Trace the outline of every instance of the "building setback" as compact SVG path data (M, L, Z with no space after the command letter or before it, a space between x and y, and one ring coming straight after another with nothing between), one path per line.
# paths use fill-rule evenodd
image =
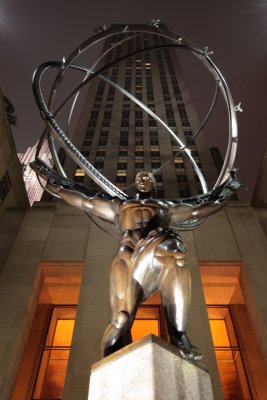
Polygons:
M27 212L15 239L7 234L10 215L2 223L1 230L10 250L0 278L1 307L0 329L1 335L0 349L1 399L23 400L29 398L62 398L66 400L87 400L90 365L99 359L101 336L109 320L109 268L119 241L98 228L82 213L60 201L37 203ZM267 284L265 267L267 258L266 238L258 217L265 218L266 208L262 209L260 213L248 205L233 201L217 214L211 217L195 231L183 233L187 249L187 259L192 279L192 302L188 326L188 334L193 343L204 353L204 361L209 367L216 400L227 398L263 399L266 392L267 333ZM104 175L122 188L129 187L140 168L154 172L177 150L167 134L144 113L106 83L93 79L74 137L75 144ZM109 77L144 101L187 142L210 184L216 180L216 170L208 148L202 136L194 142L189 142L199 123L180 67L174 51L168 47L133 55L108 69ZM170 198L199 194L200 188L190 163L183 156L179 156L158 175L158 195ZM136 314L140 322L148 320L147 315L160 322L160 332L164 337L164 322L160 298L156 295ZM72 341L66 336L67 329L60 337L60 323L55 335L56 321L76 319ZM134 51L152 39L151 45L166 43L141 35L129 41L127 51ZM66 161L66 169L77 181L90 184L81 169ZM124 46L117 46L116 56L124 53ZM104 44L104 52L114 39L110 38ZM110 62L114 56L112 52L103 62ZM217 363L224 383L222 390ZM59 365L67 366L66 377ZM211 336L210 323L212 328L214 343Z
M0 93L0 217L2 216L5 210L11 207L16 207L27 208L28 204L27 197L22 178L22 170L16 154L16 149L12 134L11 127L9 122L4 100L1 91Z
M26 189L31 207L35 201L40 201L44 191L44 188L41 186L35 173L30 167L29 163L35 159L35 155L38 142L35 145L28 148L25 153L18 153L18 157L20 162L23 169L23 177ZM39 156L48 166L52 167L50 150L49 149L47 141L45 141L42 146L40 150Z

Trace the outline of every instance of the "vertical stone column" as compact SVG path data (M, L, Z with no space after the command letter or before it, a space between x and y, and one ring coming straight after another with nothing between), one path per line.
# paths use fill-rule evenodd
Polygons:
M43 206L43 207L30 209L26 215L8 258L2 272L0 282L0 393L1 400L9 400L11 396L21 358L27 339L36 308L38 300L41 283L41 272L39 267L43 252L55 211L55 207Z
M116 239L108 235L93 224L91 224L90 229L85 257L85 265L81 288L74 333L64 389L63 400L87 400L90 366L100 359L100 353L101 339L105 328L110 318L109 293L109 272L112 259L118 244Z
M183 236L185 241L187 252L187 263L191 274L192 286L192 293L187 332L191 342L200 349L203 354L203 361L208 367L210 374L214 396L216 400L223 400L223 396L219 374L212 341L207 311L203 290L199 266L199 257L198 257L194 232L183 232Z
M253 208L246 206L239 205L234 207L228 207L227 212L235 237L238 248L242 258L243 267L241 273L241 285L249 315L253 325L254 333L256 335L266 366L267 364L267 298L266 294L267 290L267 278L266 267L267 253L266 238ZM254 378L260 380L260 373Z

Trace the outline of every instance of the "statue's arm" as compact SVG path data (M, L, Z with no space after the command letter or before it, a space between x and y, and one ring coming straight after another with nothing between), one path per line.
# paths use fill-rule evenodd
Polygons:
M69 204L83 211L86 211L96 216L108 221L113 222L118 213L121 200L116 198L112 198L105 194L94 189L82 186L71 180L60 176L54 171L49 168L43 161L38 159L31 163L31 167L39 176L47 181L46 189L51 193L62 199Z
M214 201L216 202L206 202L201 204L197 206L193 206L190 204L185 204L181 203L170 207L169 211L170 219L170 224L178 224L178 223L195 219L202 219L207 217L217 212L224 206L225 202Z
M61 187L55 191L55 187L48 183L48 189L56 194L66 202L76 208L90 213L105 220L110 222L114 222L116 217L118 213L119 206L121 202L119 199L107 199L96 196L92 197L88 197L82 193L72 190L65 189Z
M194 219L204 219L209 216L218 212L222 208L224 207L226 203L233 194L233 193L237 191L241 185L240 184L235 177L235 173L233 171L230 176L226 182L220 187L211 192L205 199L201 204L193 205L181 202L170 207L170 212L171 223L177 223Z

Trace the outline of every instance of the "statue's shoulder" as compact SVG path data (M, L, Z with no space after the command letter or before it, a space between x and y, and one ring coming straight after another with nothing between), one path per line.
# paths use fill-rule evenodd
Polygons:
M121 204L121 207L125 208L130 207L140 207L144 206L160 208L165 208L169 206L167 201L163 200L155 199L151 198L147 199L135 199L131 198L133 199L124 200Z
M164 209L169 207L169 202L167 200L161 199L147 199L145 202L146 205L159 208L164 208Z
M123 211L127 209L130 209L134 207L136 207L141 203L137 200L133 199L129 199L122 201L120 204L120 210Z

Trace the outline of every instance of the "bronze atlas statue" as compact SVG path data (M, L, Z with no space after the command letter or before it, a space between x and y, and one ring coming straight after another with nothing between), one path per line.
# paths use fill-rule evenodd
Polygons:
M235 176L234 163L237 141L236 112L241 106L234 106L229 90L222 76L211 60L207 48L202 50L178 35L169 32L157 20L147 25L116 25L109 28L98 28L96 34L78 47L67 60L60 62L48 62L38 68L34 77L34 93L46 125L37 150L36 159L31 165L38 175L47 181L46 190L50 193L79 209L102 220L112 223L119 231L119 246L111 264L110 283L110 297L112 314L111 321L105 331L102 340L102 355L107 356L131 342L131 329L138 306L159 289L167 318L168 328L171 343L175 345L183 358L190 360L199 360L202 356L199 350L191 344L186 332L191 296L191 285L190 274L186 261L186 251L180 231L193 229L200 225L206 218L220 210L229 198L240 186ZM142 102L105 75L105 70L110 64L100 67L100 61L119 44L114 44L89 68L79 66L73 63L79 55L99 41L118 34L125 35L120 43L143 33L167 38L167 46L181 47L195 54L208 68L217 81L216 94L219 87L225 97L229 118L229 138L225 161L217 181L212 189L208 190L206 182L189 149L171 128ZM178 152L189 158L202 186L203 194L187 198L171 199L157 198L155 192L155 179L151 172L138 172L135 178L135 195L131 197L114 185L98 171L91 164L74 146L59 126L55 118L65 103L56 110L53 109L56 95L61 81L69 68L85 72L85 79L71 94L67 100L74 96L73 109L79 92L84 85L96 76L108 83L130 99L163 126L175 140L179 148ZM58 157L54 139L58 140L60 144L85 173L99 185L99 190L89 188L71 180L67 177ZM47 106L44 100L40 87L40 82L43 72L51 67L59 70L52 87ZM47 136L54 163L55 170L50 169L38 156L43 141ZM138 52L152 50L145 47ZM194 138L200 133L195 133Z

